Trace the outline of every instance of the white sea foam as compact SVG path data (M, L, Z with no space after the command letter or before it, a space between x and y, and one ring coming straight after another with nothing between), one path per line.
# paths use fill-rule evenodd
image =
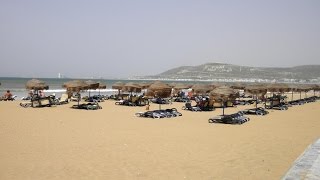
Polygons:
M98 89L96 90L87 90L83 92L117 92L119 90L111 89L100 89L100 91ZM44 92L51 93L66 92L66 89L47 89L49 90L44 90Z

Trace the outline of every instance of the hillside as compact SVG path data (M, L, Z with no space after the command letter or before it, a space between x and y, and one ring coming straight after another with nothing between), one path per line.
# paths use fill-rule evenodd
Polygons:
M190 79L195 80L199 79L203 80L236 79L255 79L266 80L289 81L294 82L298 81L317 82L320 80L320 65L308 65L292 67L281 68L269 67L254 67L233 65L229 64L213 63L208 63L197 66L183 66L176 68L171 69L157 75L144 77L142 78L159 79Z

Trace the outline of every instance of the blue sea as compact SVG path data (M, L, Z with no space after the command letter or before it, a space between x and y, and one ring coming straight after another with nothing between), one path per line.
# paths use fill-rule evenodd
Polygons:
M8 90L10 90L13 95L17 95L17 100L27 96L29 91L25 88L26 82L32 79L33 78L24 78L4 77L0 77L0 96L1 96ZM64 93L67 91L62 86L64 82L70 81L75 79L69 79L49 78L36 78L43 81L47 84L49 85L49 89L44 91L46 96L47 95L55 94L57 96L55 97L60 97L62 93ZM124 83L131 82L151 82L147 80L123 80L115 79L117 80L103 79L89 79L91 80L99 82L107 85L107 89L101 89L100 92L101 95L108 95L117 94L117 90L112 89L112 85L116 82L120 81ZM99 90L90 90L90 95L95 95L99 94ZM82 97L83 95L85 96L89 94L88 90L87 92L82 92ZM176 81L166 81L166 83L171 83ZM87 79L81 79L84 80L89 80ZM190 83L195 83L193 82L187 82Z

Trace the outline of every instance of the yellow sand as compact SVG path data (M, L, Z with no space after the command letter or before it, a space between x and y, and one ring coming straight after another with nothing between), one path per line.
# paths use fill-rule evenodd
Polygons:
M242 125L208 124L208 118L222 113L222 109L217 109L212 112L193 112L181 110L183 103L175 103L171 105L162 105L163 108L175 107L183 113L183 117L163 119L138 118L133 115L137 112L145 111L145 107L130 107L114 105L114 101L109 100L100 104L104 109L93 111L70 109L73 103L49 108L23 108L19 106L19 101L11 102L0 102L0 179L111 179L244 179L280 179L290 167L293 162L305 149L308 145L320 137L320 101L300 106L295 106L286 111L271 110L269 115L261 117L257 116L251 116L251 121ZM226 109L226 113L236 112L237 110L254 107L250 105ZM157 109L158 105L152 104L150 109Z

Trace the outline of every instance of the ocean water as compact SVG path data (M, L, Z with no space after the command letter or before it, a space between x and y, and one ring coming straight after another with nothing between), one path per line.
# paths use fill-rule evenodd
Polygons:
M25 87L26 82L32 79L33 78L16 78L0 77L0 96L1 96L8 90L10 90L12 94L17 96L16 100L17 99L20 99L28 96L28 92L29 92ZM65 93L67 91L62 86L64 82L70 81L75 79L68 79L48 78L36 78L45 82L49 85L49 89L44 91L46 96L54 93L57 97L61 97L61 94ZM118 80L98 79L89 79L95 81L100 82L107 85L107 89L101 89L100 92L101 95L109 95L116 94L119 92L116 90L112 89L112 85L116 82L120 81L124 83L131 82L151 82L147 80L122 80L116 79ZM90 95L97 95L99 94L99 90L90 90ZM83 98L83 96L88 96L89 92L87 91L86 91L81 93ZM164 81L167 83L177 82L175 81ZM186 82L190 84L195 83L193 82ZM87 79L82 79L85 80L89 80Z
M29 92L25 87L27 81L31 80L31 78L6 78L0 77L0 90L1 96L8 90L10 90L13 95L17 95L16 99L20 99L24 97L28 96L28 92ZM68 81L75 80L73 79L68 79L48 78L36 78L45 82L49 85L49 89L44 91L45 95L49 95L55 93L56 97L60 97L61 95L62 94L66 92L66 89L62 87L63 83L67 82ZM111 80L93 79L89 79L92 80L97 81L107 85L107 89L101 89L100 92L101 95L110 95L115 94L119 91L112 89L112 84L119 81L126 83L129 80ZM99 94L99 90L90 90L90 91L90 95L95 95ZM88 95L89 93L88 91L87 91L80 93L83 95Z

